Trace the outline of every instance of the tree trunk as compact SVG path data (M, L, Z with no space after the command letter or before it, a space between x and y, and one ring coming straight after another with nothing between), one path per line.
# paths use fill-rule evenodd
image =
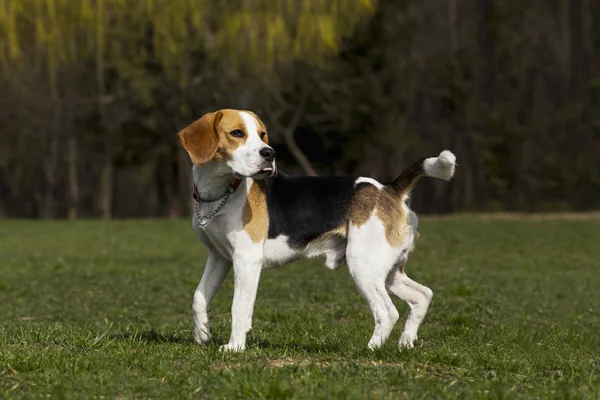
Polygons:
M79 192L78 175L78 160L77 153L78 149L77 130L71 123L73 120L71 105L68 105L66 122L68 125L70 132L67 145L68 179L68 191L69 195L68 204L68 218L71 220L77 219L78 215Z
M181 216L189 216L194 208L195 204L192 194L193 181L190 162L187 153L181 149L178 148L177 154L178 160L179 179L178 183L179 187L178 194L179 192L179 201L182 208Z
M69 195L68 218L72 220L77 219L78 215L79 187L78 183L77 154L77 140L75 137L75 133L74 131L69 139L68 146L68 165L69 187Z
M113 215L114 170L113 159L113 154L112 131L108 126L105 99L106 90L104 72L105 74L104 53L104 1L101 0L96 3L97 7L96 14L96 79L98 102L98 109L100 120L100 124L105 136L104 147L104 159L100 182L101 186L101 191L100 206L102 218L107 219L111 219Z
M312 165L308 159L300 148L297 144L294 137L294 133L295 127L290 127L284 131L284 137L286 144L288 148L292 154L300 164L304 170L307 175L312 176L318 176Z
M301 165L307 175L312 176L317 176L317 174L309 160L297 144L294 137L294 134L303 116L307 100L309 95L309 91L305 90L299 104L296 109L290 122L283 130L284 139L288 148L292 154Z
M105 148L104 163L100 181L101 187L100 207L103 219L111 219L113 215L113 204L114 182L114 166L112 160L112 150L108 144Z
M169 211L169 217L173 219L180 218L181 216L181 203L179 193L180 186L179 183L179 177L180 173L178 156L178 152L176 146L170 146L171 148L169 162L169 178L167 182L167 188L168 190L167 195Z
M56 208L57 204L55 196L57 180L57 176L59 149L59 133L61 129L60 106L57 96L53 96L53 120L51 137L46 157L44 159L43 166L44 174L46 182L45 189L40 206L41 217L50 219L56 217Z

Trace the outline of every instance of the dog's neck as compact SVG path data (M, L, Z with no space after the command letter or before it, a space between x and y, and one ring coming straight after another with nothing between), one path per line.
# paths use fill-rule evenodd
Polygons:
M218 163L212 161L202 166L194 166L192 170L194 183L201 198L211 199L220 197L227 192L228 188L236 178L230 169Z

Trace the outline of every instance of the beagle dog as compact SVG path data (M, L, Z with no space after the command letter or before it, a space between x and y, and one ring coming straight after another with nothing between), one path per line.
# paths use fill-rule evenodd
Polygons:
M233 266L234 276L234 292L231 313L231 335L228 343L220 348L224 351L245 351L247 332L251 329L253 311L261 270L276 267L301 258L325 257L325 266L333 270L346 264L360 292L367 302L374 316L375 328L367 346L371 349L382 347L400 316L390 297L390 293L407 302L411 308L398 346L411 349L417 340L418 328L425 316L433 294L430 289L410 279L403 270L418 235L416 214L407 206L407 200L417 180L424 175L450 181L455 169L455 156L446 149L437 157L423 159L414 163L393 182L385 183L366 177L293 177L277 172L274 149L269 146L267 130L258 116L249 111L225 109L204 116L179 132L177 136L193 162L194 195L197 205L192 221L194 231L208 250L208 257L202 277L193 297L194 340L201 345L212 339L208 313L211 300Z

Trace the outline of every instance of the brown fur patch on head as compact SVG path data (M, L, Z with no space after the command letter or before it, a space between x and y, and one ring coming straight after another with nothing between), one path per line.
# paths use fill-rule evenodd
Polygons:
M221 160L226 161L230 159L233 152L240 146L246 143L249 134L239 110L225 109L220 111L223 115L219 123L216 128L219 135L219 141L218 148L214 157L215 160ZM241 130L244 134L243 138L238 138L231 135L231 132L236 130Z
M243 211L242 218L244 229L248 234L253 242L257 243L266 239L268 234L269 222L266 198L266 194L263 187L256 182L254 180L251 185Z
M406 228L407 224L407 216L402 205L403 199L403 195L390 187L385 187L381 189L369 184L359 186L349 208L349 219L351 223L359 227L367 222L371 217L375 210L375 216L381 220L385 229L386 239L391 246L400 246L406 238L407 232Z

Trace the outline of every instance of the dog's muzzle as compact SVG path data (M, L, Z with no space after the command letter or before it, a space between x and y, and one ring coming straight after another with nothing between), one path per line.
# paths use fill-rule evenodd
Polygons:
M274 162L270 163L269 164L269 165L264 167L256 174L252 177L260 178L271 177L276 175L277 173L277 168Z

